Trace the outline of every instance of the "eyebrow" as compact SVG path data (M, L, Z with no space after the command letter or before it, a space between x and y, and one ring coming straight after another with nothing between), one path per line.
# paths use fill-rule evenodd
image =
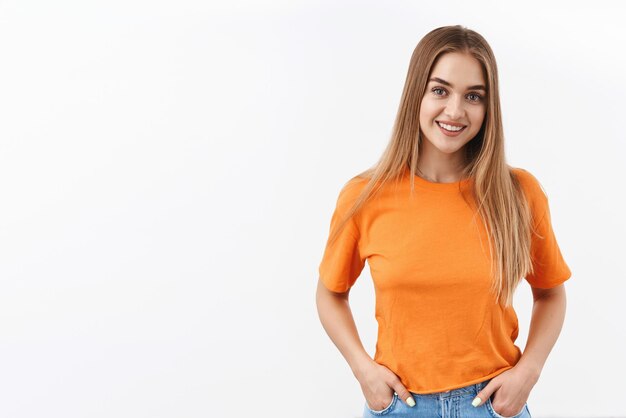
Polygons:
M437 77L434 77L429 79L429 81L439 82L440 83L453 88L454 86L450 83L447 81ZM470 86L469 85L468 90L482 90L486 92L487 91L484 85L474 85L474 86Z

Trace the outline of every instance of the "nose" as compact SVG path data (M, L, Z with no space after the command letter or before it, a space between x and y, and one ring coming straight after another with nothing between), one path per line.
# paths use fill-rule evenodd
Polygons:
M445 115L451 119L449 120L455 120L460 119L463 115L464 110L462 100L458 95L453 95L447 102L445 109Z

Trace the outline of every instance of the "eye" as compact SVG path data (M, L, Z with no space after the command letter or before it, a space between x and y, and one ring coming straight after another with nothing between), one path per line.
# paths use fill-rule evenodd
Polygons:
M470 99L471 102L477 103L483 101L484 97L481 95L473 92L468 94L468 97L475 97L474 99ZM447 93L445 89L441 87L435 87L431 89L431 92L437 96L441 97L444 95L437 92L439 91Z
M441 91L445 91L445 89L438 87L436 87L431 90L435 95L440 96L440 94L438 94L435 92L439 90Z
M483 96L476 93L471 93L467 96L476 96L476 99L470 101L478 102L483 100Z

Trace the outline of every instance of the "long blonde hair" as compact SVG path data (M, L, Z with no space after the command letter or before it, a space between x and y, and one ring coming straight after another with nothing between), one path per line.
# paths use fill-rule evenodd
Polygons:
M478 204L477 212L488 234L491 258L492 288L498 302L507 307L512 305L514 291L522 278L533 272L531 257L531 232L534 232L532 214L519 182L506 162L504 150L504 138L498 86L497 66L493 52L485 39L475 31L456 25L437 28L425 35L415 48L412 55L390 141L379 160L374 166L352 178L348 183L356 179L369 179L356 201L330 237L331 241L335 239L348 220L360 210L361 206L379 190L386 182L399 179L405 170L410 167L411 189L413 193L421 137L419 121L420 107L432 68L440 55L450 52L470 53L481 64L487 84L486 114L482 127L475 137L464 146L465 165L461 179L471 178L471 195Z

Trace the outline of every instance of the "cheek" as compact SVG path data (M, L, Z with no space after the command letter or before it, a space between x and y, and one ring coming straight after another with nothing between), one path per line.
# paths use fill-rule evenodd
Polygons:
M429 125L436 116L440 113L437 109L436 106L431 103L427 100L423 100L420 107L420 125Z
M471 115L472 130L473 129L477 130L478 131L482 125L484 121L485 115L485 110L484 108L480 110L479 110Z

